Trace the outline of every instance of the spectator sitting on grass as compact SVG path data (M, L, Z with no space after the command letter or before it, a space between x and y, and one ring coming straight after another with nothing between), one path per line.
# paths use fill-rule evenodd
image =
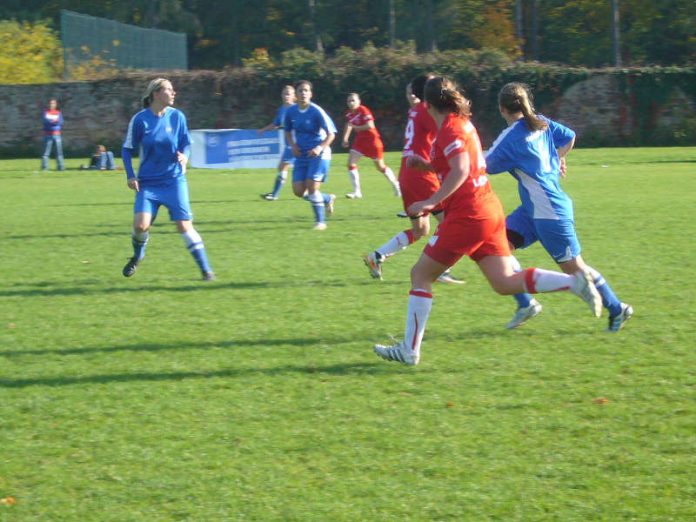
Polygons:
M113 152L106 149L105 145L99 144L96 147L94 152L91 157L89 166L81 165L81 169L98 170L115 170L116 168L114 156Z

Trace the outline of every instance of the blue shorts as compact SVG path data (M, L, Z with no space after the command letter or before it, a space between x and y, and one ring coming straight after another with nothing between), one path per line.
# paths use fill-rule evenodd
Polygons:
M319 157L313 157L311 158L303 156L295 159L295 163L293 171L293 182L303 182L307 180L311 180L319 182L325 182L327 179L330 166L330 160Z
M155 217L160 206L163 205L168 209L171 221L177 221L192 220L193 216L190 205L188 185L186 178L179 178L165 183L143 187L136 194L134 206L134 213L148 213Z
M287 164L292 165L295 163L295 159L296 159L292 151L292 147L286 146L282 154L280 162L283 163Z
M512 232L518 234L523 240L523 244L517 248L526 248L538 240L556 263L562 263L570 260L580 255L581 247L575 229L573 220L534 219L529 217L527 213L523 211L522 207L519 207L506 218L506 228L508 233Z

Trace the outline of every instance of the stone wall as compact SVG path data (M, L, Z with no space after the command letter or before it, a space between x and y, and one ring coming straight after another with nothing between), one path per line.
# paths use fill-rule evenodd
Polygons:
M153 74L132 73L115 79L91 82L76 82L45 85L0 86L0 154L4 156L38 156L42 149L41 110L49 98L57 97L60 101L65 121L63 135L66 157L87 156L96 143L103 143L118 152L131 117L140 107L140 96ZM279 88L256 80L252 73L198 72L194 73L167 74L177 91L177 106L187 114L190 128L258 128L268 123L273 117L280 101ZM576 130L579 142L620 144L630 133L634 115L629 101L621 94L617 78L607 74L597 74L570 87L556 99L539 107L540 111L563 122ZM653 124L663 128L696 121L695 102L677 89L662 105L653 107ZM403 107L391 107L386 110L372 107L388 150L398 150L401 146L406 103L404 99ZM497 118L487 118L497 124L481 124L479 129L486 146L503 125ZM332 115L338 127L342 128L344 107L322 104L321 93L316 93L316 101ZM343 99L335 95L330 99Z

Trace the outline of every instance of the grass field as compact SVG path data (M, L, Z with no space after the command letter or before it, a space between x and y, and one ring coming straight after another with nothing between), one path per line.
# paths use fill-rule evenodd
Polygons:
M68 160L66 172L37 173L38 159L0 162L0 197L5 221L0 268L0 521L167 521L174 520L383 521L426 520L659 521L696 519L696 363L694 213L696 206L696 148L576 150L571 156L566 187L573 198L584 258L605 275L621 299L634 305L635 317L620 334L605 334L606 319L594 320L582 302L559 293L541 296L544 314L515 332L502 328L514 313L514 300L493 294L471 261L461 260L454 273L468 281L464 286L438 286L419 367L410 368L376 359L371 345L402 336L410 268L423 247L417 244L387 262L384 282L371 281L359 257L408 225L394 216L401 204L367 161L361 164L366 198L360 201L340 200L326 232L314 232L309 204L293 198L286 186L279 202L263 202L257 195L270 189L274 171L191 171L189 177L197 224L219 280L204 283L172 224L162 218L154 227L146 259L131 280L120 275L129 255L132 196L122 174L75 170L81 160ZM341 195L349 190L343 155L336 155L327 190ZM518 203L514 181L506 174L491 181L509 211ZM518 254L522 264L553 268L553 263L538 245ZM396 168L399 157L390 153L387 161Z

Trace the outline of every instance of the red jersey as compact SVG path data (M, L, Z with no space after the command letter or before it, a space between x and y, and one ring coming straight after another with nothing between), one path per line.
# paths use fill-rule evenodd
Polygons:
M404 158L411 156L416 156L422 159L426 162L430 161L432 145L437 131L437 125L433 119L427 111L427 107L424 103L420 102L411 107L408 113L408 119L405 131L405 140L402 154Z
M375 127L366 130L356 131L351 148L372 159L381 159L383 155L383 144L379 133ZM354 110L349 110L345 115L348 123L354 126L360 126L365 125L370 121L374 122L374 118L370 110L365 105L360 105Z
M467 154L469 159L469 169L468 176L456 191L442 202L443 207L448 217L455 214L459 217L478 219L486 218L501 211L500 202L491 187L486 172L486 165L478 134L474 126L468 118L463 118L452 114L448 114L437 134L433 146L433 158L432 163L442 181L446 179L450 172L449 160L461 154Z

